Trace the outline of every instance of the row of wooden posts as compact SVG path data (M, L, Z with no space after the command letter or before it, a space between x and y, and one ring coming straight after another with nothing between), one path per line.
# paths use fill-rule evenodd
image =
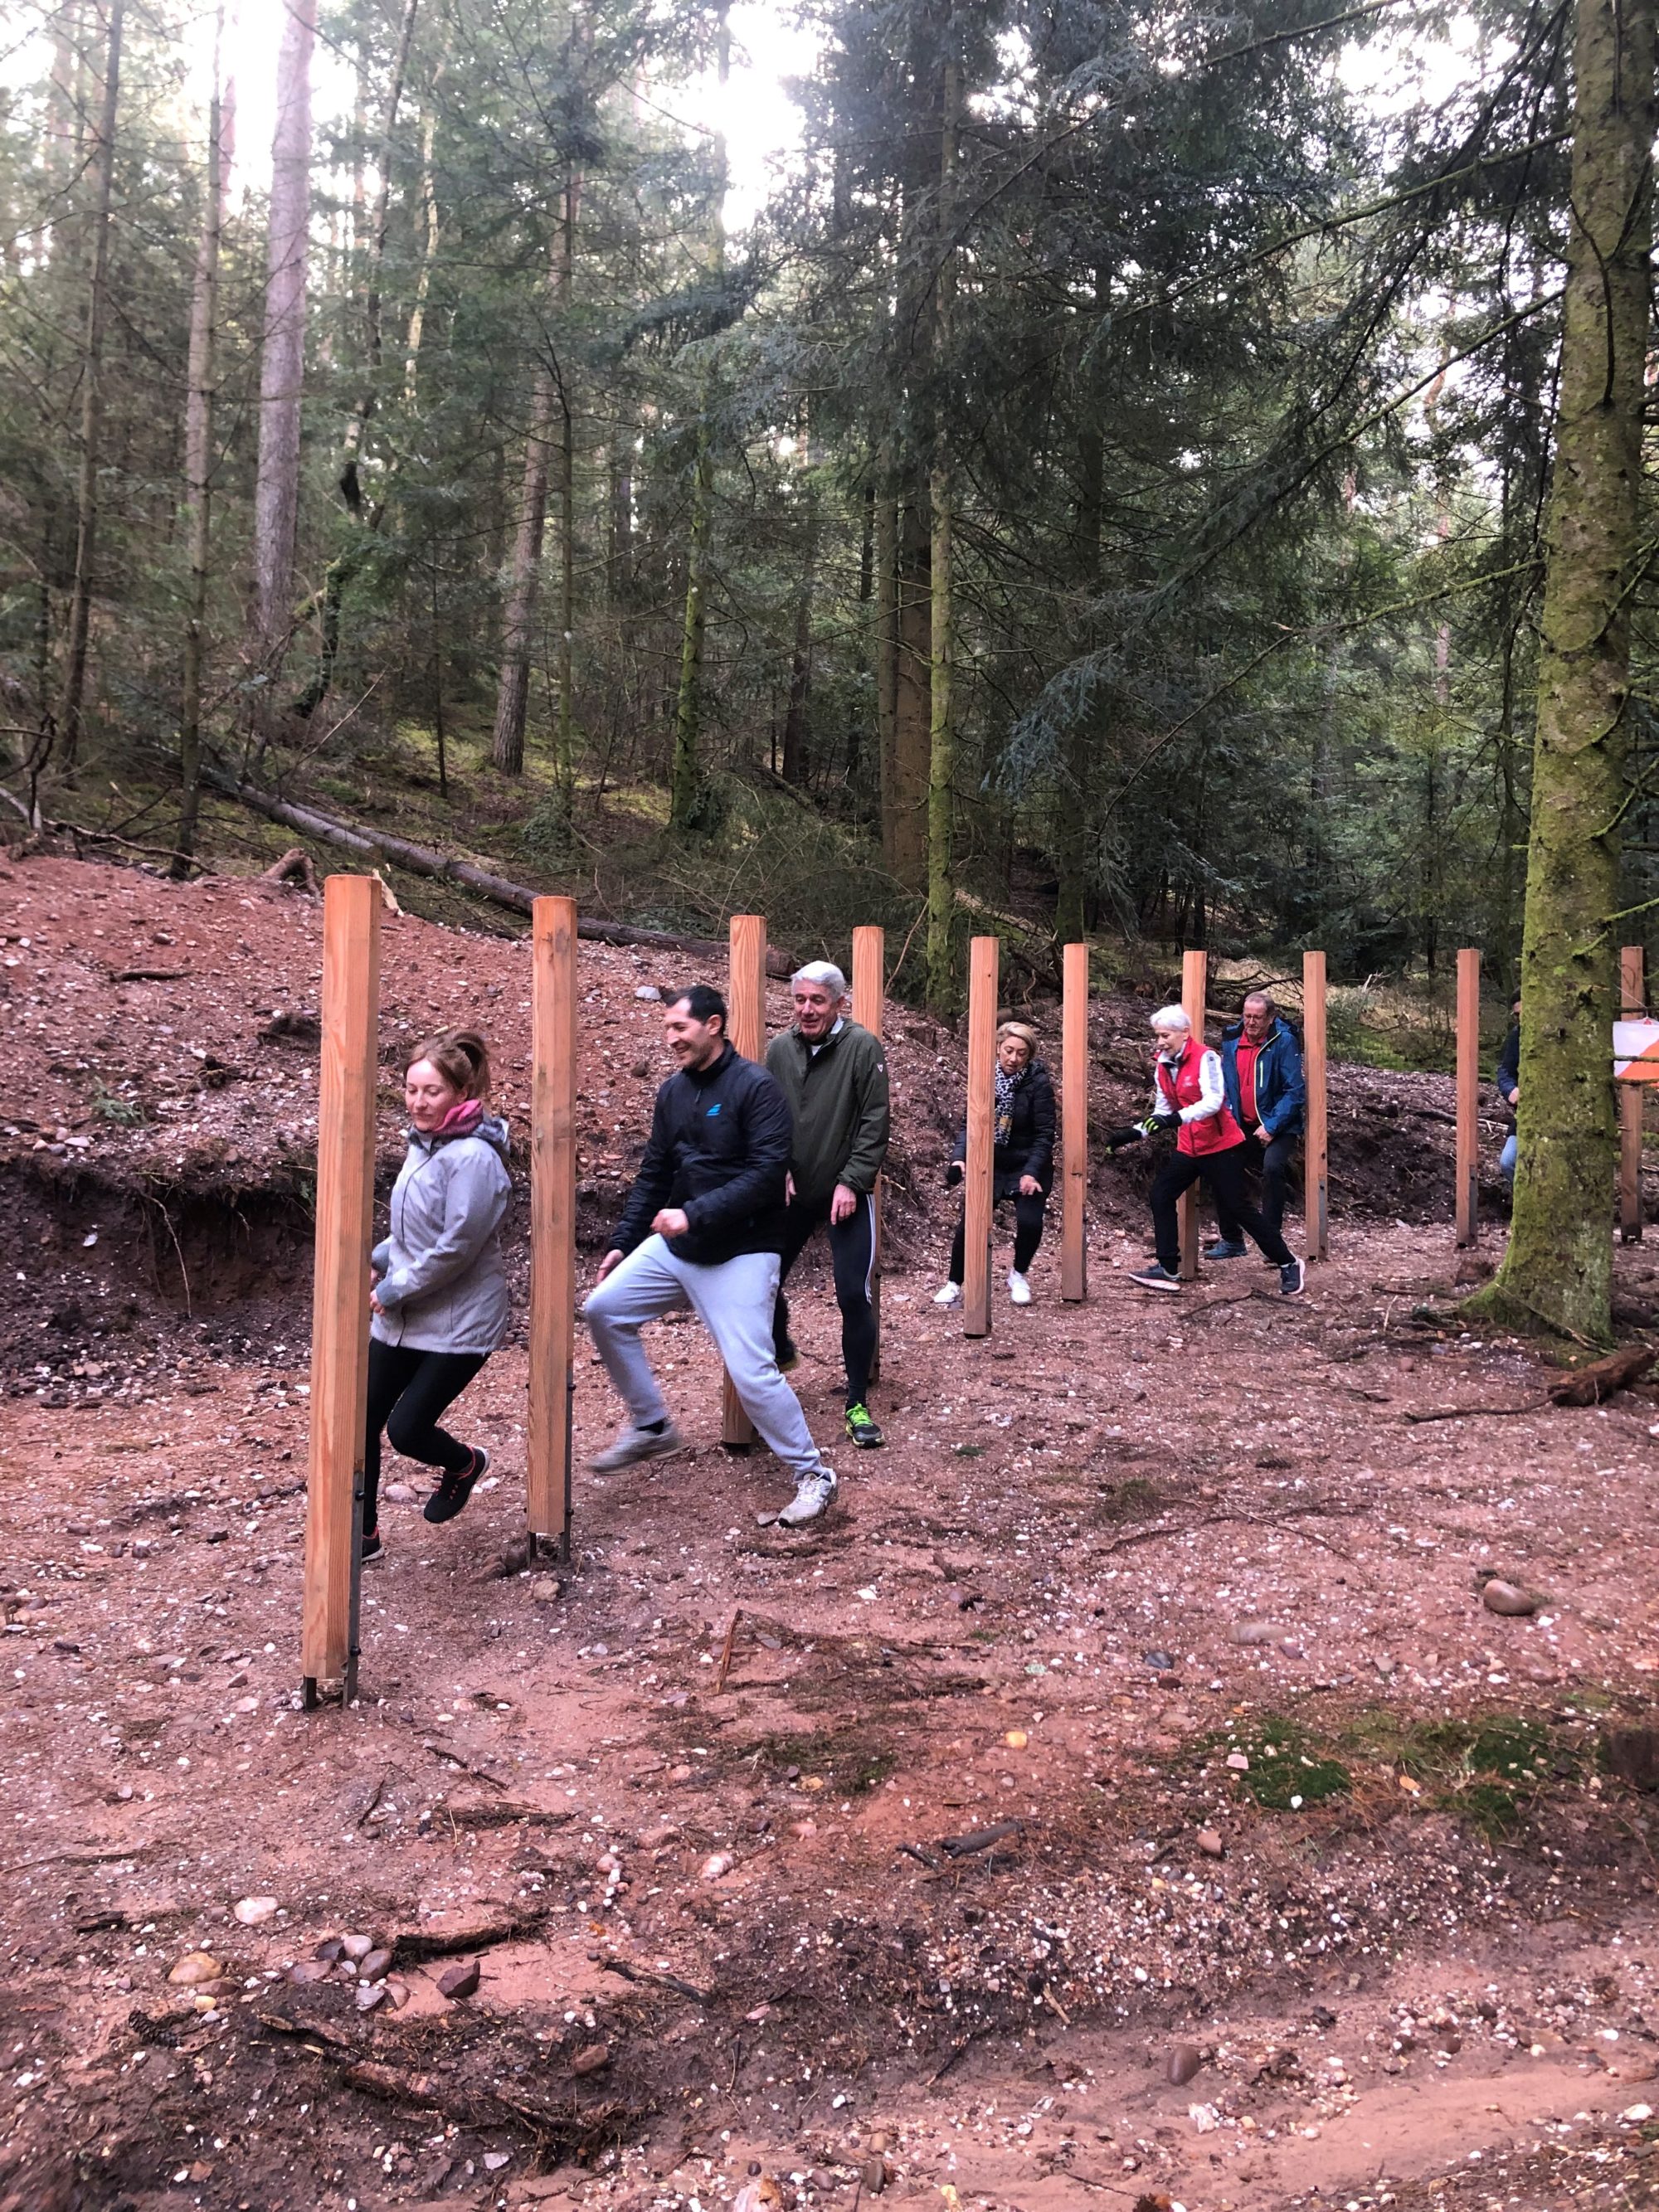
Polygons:
M378 1051L380 888L374 876L333 875L325 882L308 1496L302 1629L302 1677L308 1705L324 1680L341 1680L348 1699L355 1694L358 1620L359 1524L367 1376L368 1261L372 1244ZM526 1484L528 1529L534 1543L568 1557L571 1520L576 1287L577 915L574 900L547 896L535 902L532 947L531 1281ZM970 942L968 1032L965 1277L961 1311L965 1335L990 1333L995 1040L999 1005L1000 940L983 936ZM1088 1175L1089 946L1079 942L1063 951L1060 1296L1066 1302L1087 1297L1085 1212ZM1304 954L1305 1255L1329 1256L1325 953ZM1477 1237L1480 952L1457 955L1456 1236L1460 1245ZM738 1052L760 1060L766 1048L767 930L763 917L738 915L730 922L729 1033ZM884 933L873 926L853 932L853 1018L880 1037L884 1013ZM1626 1239L1640 1236L1641 1091L1621 1085L1620 1220ZM1200 1037L1206 1018L1207 955L1183 953L1182 1003ZM724 1385L722 1442L744 1449L754 1436L727 1377ZM1182 1202L1182 1273L1197 1273L1199 1217L1190 1193ZM1627 1010L1641 1010L1642 951L1623 955L1622 993ZM873 1290L880 1346L880 1191Z

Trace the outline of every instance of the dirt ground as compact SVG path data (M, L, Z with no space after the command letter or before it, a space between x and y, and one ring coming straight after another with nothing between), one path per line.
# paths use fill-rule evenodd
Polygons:
M690 1449L608 1482L581 1477L570 1566L522 1560L523 1348L498 1354L462 1405L495 1471L456 1523L428 1527L417 1471L391 1461L386 1561L367 1571L360 1706L296 1711L307 1382L304 1213L317 915L302 899L225 881L179 891L127 872L30 860L3 881L9 1064L3 1598L10 1670L1 1734L0 2208L513 2207L622 2212L890 2203L1003 2212L1620 2207L1659 2203L1659 1996L1650 1723L1659 1593L1649 1499L1659 1403L1640 1385L1599 1407L1558 1408L1530 1350L1464 1335L1453 1316L1443 1080L1338 1072L1334 1111L1354 1191L1304 1301L1283 1302L1255 1259L1212 1267L1181 1302L1135 1293L1122 1272L1145 1253L1144 1161L1097 1167L1089 1304L1060 1305L1055 1238L984 1342L929 1302L950 1221L937 1185L961 1080L955 1040L908 1014L893 1025L902 1135L884 1304L884 1452L836 1451L843 1502L818 1531L760 1526L788 1491L766 1456L720 1450L717 1381L694 1322L672 1320L655 1336ZM584 947L592 989L583 1172L589 1252L614 1214L657 1073L655 962ZM388 925L387 1068L431 1012L483 1012L522 1103L522 950L401 920ZM797 1302L803 1400L820 1437L838 1427L834 1303L815 1265ZM1134 1099L1139 1009L1102 1008L1097 1112L1115 1118ZM577 1391L578 1452L608 1436L617 1411L595 1367ZM1644 1246L1620 1255L1624 1312L1646 1317L1659 1273ZM1540 1595L1528 1618L1487 1611L1477 1585L1494 1568ZM476 1960L473 1994L439 1986Z

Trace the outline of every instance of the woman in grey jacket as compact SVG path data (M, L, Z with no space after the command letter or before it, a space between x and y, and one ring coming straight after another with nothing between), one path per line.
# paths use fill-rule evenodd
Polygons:
M410 1125L408 1153L392 1194L390 1237L374 1249L362 1553L365 1561L379 1555L378 1492L382 1431L399 1453L440 1469L440 1484L423 1508L428 1522L443 1522L460 1513L489 1460L483 1448L468 1448L438 1425L438 1418L475 1376L507 1334L508 1298L498 1231L510 1197L507 1125L485 1111L490 1075L487 1048L476 1031L448 1031L423 1044L406 1069L404 1098Z

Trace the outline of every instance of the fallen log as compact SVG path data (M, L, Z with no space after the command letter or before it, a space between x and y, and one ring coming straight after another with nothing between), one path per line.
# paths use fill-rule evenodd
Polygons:
M1598 1404L1647 1374L1659 1358L1659 1352L1649 1346L1632 1346L1580 1369L1549 1388L1549 1398L1559 1407L1586 1407Z
M457 883L495 903L526 916L531 915L538 892L468 861L378 830L364 829L219 775L204 775L211 788L268 819L372 861L383 860L416 875ZM579 938L623 947L642 947L681 953L700 959L726 961L729 949L724 942L630 926L591 916L578 916ZM787 978L794 963L787 954L769 947L766 963L769 975Z

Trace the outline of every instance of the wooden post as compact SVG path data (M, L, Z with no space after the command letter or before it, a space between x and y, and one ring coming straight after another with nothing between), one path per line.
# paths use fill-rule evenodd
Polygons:
M1307 1259L1328 1259L1328 1099L1327 1044L1327 956L1322 950L1304 954L1304 1049L1306 1097L1304 1130L1304 1252Z
M369 1272L375 1150L380 886L375 877L343 874L328 877L325 887L309 1450L301 1638L302 1696L313 1707L322 1680L341 1679L347 1704L356 1695L356 1621L367 1385Z
M969 1011L967 1129L963 1306L964 1334L977 1338L991 1331L990 1246L993 1218L995 1037L999 983L1000 940L994 937L976 937L970 940Z
M1067 1302L1081 1302L1087 1297L1086 1206L1088 1166L1089 988L1089 946L1084 943L1067 944L1063 950L1062 1062L1062 1210L1061 1298Z
M766 1047L767 930L764 917L736 914L730 921L729 1017L728 1033L736 1051L750 1060L763 1060ZM723 1376L722 1443L732 1451L745 1451L752 1446L756 1435L728 1376Z
M882 1039L884 1015L884 931L878 926L860 926L854 928L852 942L852 981L853 1018L878 1040ZM883 1183L878 1176L872 1194L874 1253L870 1284L870 1296L875 1328L875 1348L871 1368L872 1382L880 1379L880 1352Z
M1205 1042L1207 987L1207 952L1189 950L1183 952L1182 1004L1188 1015L1194 1037L1201 1047ZM1196 1189L1190 1189L1178 1201L1181 1240L1180 1275L1184 1281L1194 1279L1198 1273L1200 1227Z
M577 999L577 912L573 898L544 896L534 901L532 991L532 1030L527 1516L532 1553L543 1540L553 1543L561 1559L568 1559L572 1505L572 1412L574 1385Z
M1645 1085L1635 1082L1615 1085L1619 1100L1620 1131L1620 1218L1621 1241L1627 1243L1642 1242L1643 1223L1640 1179ZM1642 1018L1645 1012L1644 952L1641 945L1621 948L1620 969L1622 1017L1627 1019Z
M1480 954L1478 949L1463 948L1457 954L1455 1132L1455 1203L1456 1243L1459 1247L1474 1246L1478 1241L1478 1176L1480 986Z

